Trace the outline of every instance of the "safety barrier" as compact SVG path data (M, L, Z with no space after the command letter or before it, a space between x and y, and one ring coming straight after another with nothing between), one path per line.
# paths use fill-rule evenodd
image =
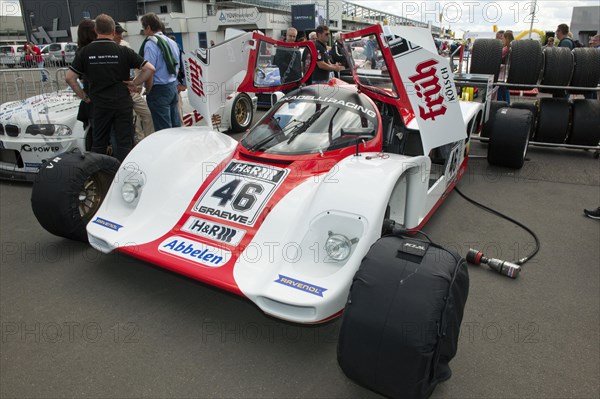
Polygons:
M60 68L52 72L45 68L14 68L10 69L0 69L0 104L10 101L14 101L23 100L29 97L42 94L66 89L68 87L65 81L65 75L68 68Z

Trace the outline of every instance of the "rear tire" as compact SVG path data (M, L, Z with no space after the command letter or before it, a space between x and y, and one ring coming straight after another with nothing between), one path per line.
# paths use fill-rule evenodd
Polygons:
M598 146L600 141L600 101L596 100L573 100L573 114L572 129L567 141L568 144L590 146Z
M511 46L508 57L507 66L507 82L517 84L535 84L539 81L542 64L542 52L540 42L532 40L521 40L511 42ZM510 90L517 90L524 91L531 90L531 88L509 87Z
M62 237L79 241L88 242L86 226L99 208L106 195L120 164L118 160L109 156L92 153L82 154L77 151L61 154L47 162L40 168L32 189L31 203L33 212L41 226L52 234Z
M470 73L487 74L494 75L494 82L497 82L502 58L502 45L501 41L494 39L478 39L474 41L471 57Z
M240 93L234 100L231 109L231 130L237 133L243 132L250 127L253 119L253 106L252 101L249 96L245 93Z
M539 142L560 144L564 143L567 135L569 123L569 104L566 99L542 98L540 101L538 122L535 137L535 141Z
M576 48L572 51L574 60L574 68L571 80L570 86L579 87L596 87L600 80L600 50L593 48ZM572 90L571 89L570 94L582 94L587 93L582 91Z
M498 111L495 120L492 135L491 134L488 150L488 164L516 169L520 169L523 166L527 150L532 127L533 117L532 113L528 110L517 109L513 108L503 108Z

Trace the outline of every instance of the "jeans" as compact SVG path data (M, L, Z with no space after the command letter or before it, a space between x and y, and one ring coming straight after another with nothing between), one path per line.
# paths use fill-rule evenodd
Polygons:
M181 126L181 121L178 108L178 101L177 80L171 83L162 85L153 85L151 90L146 97L146 100L151 113L155 131L157 131L168 128Z
M510 106L510 95L508 87L504 86L499 86L498 89L497 96L497 100L500 101L506 101Z

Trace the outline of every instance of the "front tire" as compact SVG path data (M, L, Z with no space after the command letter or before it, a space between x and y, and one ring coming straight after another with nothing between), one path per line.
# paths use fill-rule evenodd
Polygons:
M232 105L231 112L231 129L233 132L240 133L244 131L249 128L252 122L253 118L253 108L252 101L248 95L244 93L240 93L234 100Z
M41 167L33 186L31 200L33 212L41 226L52 234L62 237L79 241L88 242L86 227L90 220L98 210L108 191L120 164L118 160L109 156L92 153L82 154L77 151L61 154L47 162Z

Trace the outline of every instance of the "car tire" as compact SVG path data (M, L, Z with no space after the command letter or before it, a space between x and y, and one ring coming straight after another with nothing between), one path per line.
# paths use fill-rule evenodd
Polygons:
M481 134L480 132L480 137L484 137L489 138L490 136L494 120L496 116L496 114L499 109L508 107L508 103L504 101L491 101L490 106L489 117L482 127Z
M579 87L596 87L600 80L600 50L593 48L576 48L572 51L574 62L574 68L570 84L570 86ZM582 94L587 93L582 91L572 90L570 94Z
M34 182L31 199L33 213L43 228L54 235L74 240L88 242L86 226L98 209L106 195L120 164L116 158L94 153L83 154L77 151L61 154L43 164Z
M513 102L510 106L511 108L528 110L532 112L533 119L530 139L532 138L535 131L536 124L539 111L538 112L537 102Z
M532 40L521 40L511 42L511 46L509 51L507 63L507 82L515 84L535 84L539 81L542 64L542 50L539 42ZM513 87L508 88L522 91L531 90L531 88Z
M542 85L555 86L568 86L573 74L573 54L570 49L563 47L551 47L544 49L543 54L544 61L543 76L541 83ZM557 92L557 89L548 89L540 88L540 92L553 94Z
M538 122L535 137L535 142L562 144L564 143L567 135L569 124L570 113L568 100L555 98L542 98L540 101Z
M596 100L578 100L573 100L572 109L572 128L567 140L567 144L589 146L598 146L600 141L600 101Z
M502 58L502 42L496 39L478 39L474 41L471 57L470 73L494 75L494 82L497 82Z
M245 93L239 93L234 100L231 109L231 129L233 132L240 133L244 131L250 127L253 119L253 106L251 98Z
M528 110L512 108L502 108L498 112L494 121L494 127L490 137L487 160L490 165L500 166L515 169L521 169L524 163L532 128L533 118L533 114Z

